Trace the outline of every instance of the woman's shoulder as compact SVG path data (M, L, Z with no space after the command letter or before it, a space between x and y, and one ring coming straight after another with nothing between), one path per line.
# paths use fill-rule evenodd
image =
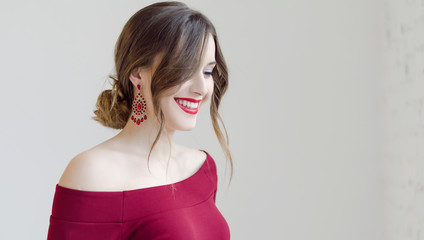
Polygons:
M192 148L181 145L174 145L178 146L178 151L177 151L179 154L181 159L186 159L184 160L190 159L194 165L198 164L202 162L206 159L209 154L204 150Z
M182 155L183 153L182 159L190 160L189 161L188 165L189 164L192 166L198 166L193 168L197 169L204 164L206 164L211 173L212 174L216 174L216 165L214 160L210 154L206 150L200 149L190 148L182 146L181 145Z
M61 177L58 183L60 186L78 190L95 191L100 191L107 188L113 187L116 183L115 179L111 170L112 166L111 156L111 152L106 149L98 147L94 147L78 154L70 160Z
M58 184L63 187L80 190L91 191L121 191L127 188L136 188L160 185L159 181L155 183L147 173L147 170L138 168L142 166L127 167L131 165L128 160L130 155L114 151L104 144L100 144L96 146L80 153L70 160L61 177ZM176 175L182 179L193 174L205 163L209 168L212 164L212 171L215 170L214 160L210 156L205 150L195 149L179 145L176 148L176 159L181 164L179 169L187 169ZM141 169L134 173L133 168ZM132 183L134 179L138 179L136 183ZM128 161L124 164L125 159Z

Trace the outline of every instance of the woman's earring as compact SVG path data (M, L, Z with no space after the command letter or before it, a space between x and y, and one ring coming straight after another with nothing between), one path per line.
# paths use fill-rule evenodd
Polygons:
M133 113L131 117L131 120L138 125L146 120L147 120L146 109L146 103L144 98L141 94L141 87L138 83L137 87L140 91L134 98L132 105L132 111Z

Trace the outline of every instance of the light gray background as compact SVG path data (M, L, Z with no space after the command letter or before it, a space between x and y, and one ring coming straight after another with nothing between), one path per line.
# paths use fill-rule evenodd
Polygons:
M225 172L225 159L212 129L207 111L201 111L195 131L178 133L176 141L192 147L206 149L214 158L218 166L219 181L217 205L230 225L232 239L326 239L370 240L379 239L424 239L423 215L424 181L423 176L424 110L423 83L423 1L414 0L330 0L196 1L186 1L189 6L202 12L215 24L230 71L230 86L222 104L221 112L228 131L235 164L235 173L232 183L228 188L229 171ZM46 239L55 186L69 161L77 154L115 135L118 131L105 128L90 118L98 95L102 90L111 88L106 78L113 70L113 47L125 23L137 10L155 1L4 1L0 2L0 57L1 75L0 173L1 195L0 239Z

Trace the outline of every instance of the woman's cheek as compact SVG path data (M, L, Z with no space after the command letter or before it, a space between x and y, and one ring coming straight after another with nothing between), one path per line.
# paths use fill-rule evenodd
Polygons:
M213 93L214 89L214 81L215 80L211 79L208 86L208 91L209 99L210 99Z

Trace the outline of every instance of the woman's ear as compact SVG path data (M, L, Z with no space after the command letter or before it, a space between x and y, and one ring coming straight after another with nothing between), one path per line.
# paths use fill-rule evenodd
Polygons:
M132 70L130 75L129 78L133 85L136 86L139 84L143 86L144 86L145 82L144 83L144 78L140 77L142 76L142 68L140 67L138 67Z

